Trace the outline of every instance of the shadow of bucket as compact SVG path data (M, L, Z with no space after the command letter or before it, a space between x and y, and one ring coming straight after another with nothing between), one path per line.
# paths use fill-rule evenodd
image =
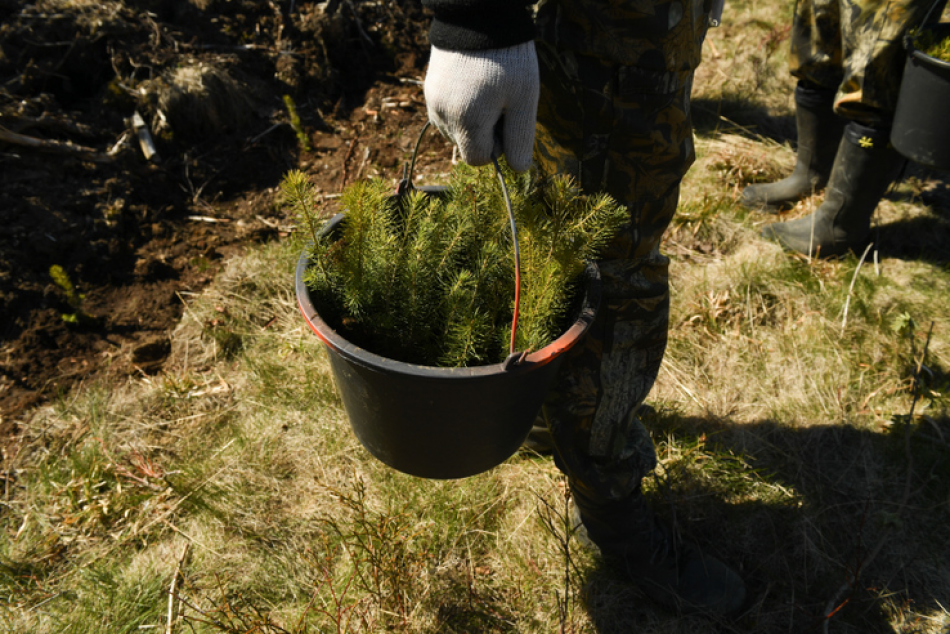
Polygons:
M903 42L908 53L891 132L891 144L905 157L923 166L940 170L950 170L950 64L930 56L915 47L910 36L906 36ZM925 29L934 33L938 41L950 36L950 23L928 25Z
M564 353L573 347L589 329L599 307L601 287L599 270L594 263L587 266L585 293L576 321L552 343L518 361L464 368L444 368L414 365L382 357L357 346L344 339L320 318L303 278L310 261L305 250L298 260L295 283L298 306L308 325L325 345L334 379L352 429L363 446L376 458L396 470L415 476L433 479L456 479L475 475L493 468L513 455L525 440L557 375Z

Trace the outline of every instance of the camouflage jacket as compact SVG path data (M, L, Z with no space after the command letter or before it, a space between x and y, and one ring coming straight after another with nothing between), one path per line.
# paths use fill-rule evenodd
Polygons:
M434 13L429 42L440 48L452 50L479 50L512 46L531 40L536 35L560 48L622 64L633 64L661 71L687 71L695 69L700 60L700 49L692 40L701 40L704 32L709 0L541 0L536 28L533 22L533 0L423 0L423 4Z

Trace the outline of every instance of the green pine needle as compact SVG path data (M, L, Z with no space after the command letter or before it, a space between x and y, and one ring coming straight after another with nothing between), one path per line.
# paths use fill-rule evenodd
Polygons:
M321 237L312 213L316 196L302 172L288 172L282 184L284 206L299 217L313 239L312 265L305 279L321 317L351 342L382 356L422 365L457 367L499 363L508 355L514 296L514 261L510 226L502 193L492 168L473 168L463 164L452 170L445 195L433 196L414 191L397 200L388 184L379 180L356 182L342 193L345 220L335 235ZM595 258L629 216L627 210L605 195L584 197L569 178L514 173L504 168L518 227L522 269L522 289L519 327L516 342L518 350L539 350L555 339L571 320L586 261Z

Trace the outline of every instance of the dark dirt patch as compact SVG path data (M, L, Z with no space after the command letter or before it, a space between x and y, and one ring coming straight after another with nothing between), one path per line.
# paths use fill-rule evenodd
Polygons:
M23 410L96 375L122 375L159 372L169 348L168 335L183 312L182 294L198 291L214 277L222 260L250 244L286 237L290 222L276 206L277 184L287 169L305 169L324 193L338 192L344 183L374 174L397 178L426 118L420 81L427 58L427 18L417 1L335 2L221 0L90 2L43 1L30 4L0 0L0 131L61 144L41 151L10 140L0 141L0 433L9 436ZM150 127L160 160L147 162L129 123L137 110ZM434 133L426 140L416 173L434 161L443 170L452 148ZM283 95L292 96L311 147L303 150L290 123ZM82 302L70 301L68 289L52 281L52 266L62 267Z

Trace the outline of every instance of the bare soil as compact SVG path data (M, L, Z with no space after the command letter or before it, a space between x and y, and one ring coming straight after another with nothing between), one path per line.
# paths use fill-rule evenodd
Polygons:
M224 259L253 244L286 237L293 225L278 205L278 183L289 168L304 169L323 192L333 195L348 182L375 174L399 178L426 117L420 82L427 59L427 17L417 0L350 1L132 0L109 2L50 0L30 3L0 0L0 437L10 437L23 411L92 378L159 373L170 350L170 333L181 316L186 298L210 282ZM436 134L429 134L416 171L448 160L452 148ZM147 161L132 122L135 111L141 114L159 155ZM299 117L304 141L296 134L284 95L289 95ZM62 266L70 281L55 284L50 270Z

